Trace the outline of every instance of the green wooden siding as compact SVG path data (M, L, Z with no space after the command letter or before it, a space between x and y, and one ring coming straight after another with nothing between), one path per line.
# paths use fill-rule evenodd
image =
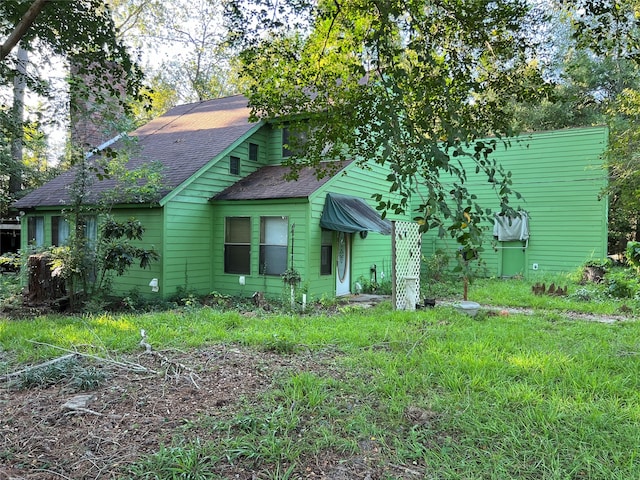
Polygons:
M121 221L134 217L140 221L146 229L142 241L133 241L132 243L146 249L154 248L160 255L160 261L152 263L151 268L142 269L135 263L123 277L112 276L112 291L117 294L125 294L135 289L143 294L152 293L149 284L152 278L161 278L163 261L162 218L162 212L160 208L153 208L143 207L141 208L114 208L111 212L115 219ZM31 212L23 218L23 231L27 232L27 218L34 216L42 216L44 220L44 247L50 247L52 243L52 234L51 221L54 216L62 216L61 210L42 209ZM21 241L21 248L24 252L29 248L27 236L23 235Z
M164 261L165 275L163 284L166 292L170 295L181 289L202 294L210 293L213 289L213 267L212 254L214 242L214 231L223 227L216 223L212 206L209 201L212 196L235 183L241 178L250 174L267 162L268 127L262 127L210 165L165 204L165 228L164 237L166 256ZM232 155L240 158L240 175L232 175L229 171L229 159ZM259 162L249 160L249 142L259 145Z
M209 207L206 203L182 202L174 200L164 207L164 215L165 223L164 238L165 252L163 261L165 275L162 286L166 295L170 296L177 293L179 288L191 292L204 294L209 292L211 272L208 259L211 245L210 227L211 223L211 212Z
M281 163L283 159L282 152L282 135L283 129L276 126L268 125L268 132L267 155L267 160L269 164L276 165Z
M146 249L154 248L160 255L159 261L153 262L149 268L141 269L138 264L134 264L125 275L119 277L113 276L112 286L114 293L123 295L135 290L146 296L163 295L162 290L156 294L151 292L150 281L156 277L161 283L163 276L163 262L164 258L163 237L163 225L162 208L140 208L114 209L111 213L116 220L126 220L133 217L140 221L145 228L145 232L141 241L136 241L131 243Z
M389 184L386 180L389 171L384 167L377 164L369 163L366 168L359 167L355 162L346 167L346 175L338 175L313 194L312 198L310 215L311 235L310 239L314 255L320 259L320 232L319 223L327 193L334 192L363 198L373 209L377 206L371 195L381 193L385 199L389 196ZM356 292L355 283L365 281L372 282L373 278L371 268L375 265L377 272L377 281L391 281L391 264L392 260L391 243L391 236L370 232L364 240L357 234L351 236L351 291ZM333 296L335 292L335 237L334 240L334 272L330 279L319 275L319 262L317 266L318 275L310 277L312 281L318 282L322 285L323 293ZM409 211L403 215L390 214L386 217L390 220L409 220L411 215ZM392 200L399 200L396 196Z
M499 147L494 155L502 165L513 174L513 189L523 195L522 201L512 197L512 205L521 207L529 213L530 240L523 252L518 242L496 242L497 251L492 248L492 225L486 225L483 258L486 262L489 275L512 276L516 263L521 262L521 274L527 277L548 273L571 272L591 258L603 259L607 252L607 202L597 198L606 184L606 173L601 156L607 145L607 131L603 126L532 134L512 141L510 148ZM498 200L483 174L473 175L473 169L466 168L469 174L467 185L470 191L477 194L479 203L484 207L498 210ZM430 256L436 248L442 248L454 256L457 246L454 241L437 239L430 232L423 243L423 253ZM520 252L500 247L519 247Z
M213 244L209 255L213 271L212 291L233 295L250 296L255 292L259 291L273 297L288 295L280 275L263 275L259 274L260 217L268 217L279 216L288 218L288 229L287 266L291 269L291 227L295 222L294 237L294 268L301 273L303 286L307 281L308 265L314 261L309 258L308 244L305 239L308 235L307 214L307 204L305 200L290 201L238 201L216 202L213 207L213 223L215 227L213 231ZM249 274L243 275L224 273L224 226L226 217L249 217L251 221L251 270ZM244 277L245 285L240 284L240 276Z

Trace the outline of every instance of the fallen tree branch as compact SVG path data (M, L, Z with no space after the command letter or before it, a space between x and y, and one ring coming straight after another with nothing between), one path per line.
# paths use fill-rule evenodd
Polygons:
M88 358L100 362L138 373L144 372L157 374L158 372L136 363L124 361L119 361L108 358L106 358L91 354L79 352L54 345L40 342L30 341L29 342L39 345L47 346L58 350L71 353L84 358Z
M167 365L173 368L175 374L178 374L182 372L189 372L185 376L189 379L196 389L200 388L193 377L198 377L197 373L191 368L179 362L170 359L165 355L153 350L151 345L148 343L147 338L146 331L142 329L140 330L141 340L139 345L145 349L144 353L152 355L159 359L162 366ZM168 369L166 373L168 374Z

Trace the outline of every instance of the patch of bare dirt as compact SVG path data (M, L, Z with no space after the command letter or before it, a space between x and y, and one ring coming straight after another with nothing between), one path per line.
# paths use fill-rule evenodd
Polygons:
M113 364L103 365L108 377L104 385L92 392L72 392L65 386L25 390L10 389L6 383L0 387L0 480L17 479L112 479L127 476L127 466L148 455L158 451L161 445L170 445L175 434L184 430L185 435L208 439L205 427L183 428L188 425L198 425L198 420L207 417L213 420L231 418L248 402L258 402L261 394L271 387L279 375L306 370L332 374L333 355L326 353L314 354L282 355L229 346L215 346L187 353L165 352L159 356L142 354L127 359L156 372L135 372ZM346 457L327 451L296 466L293 478L333 479L377 479L391 473L394 478L418 478L421 473L406 467L390 465L381 467L376 445L362 445L358 456ZM219 465L218 478L253 479L271 478L274 466L229 465Z

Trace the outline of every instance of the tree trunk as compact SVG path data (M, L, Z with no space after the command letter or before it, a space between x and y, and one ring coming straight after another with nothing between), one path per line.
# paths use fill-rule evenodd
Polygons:
M65 291L64 280L60 277L52 275L50 263L51 259L49 255L45 254L35 254L28 257L28 298L31 303L39 304L51 302L60 299L66 295Z
M16 72L13 83L13 96L12 119L14 132L11 145L12 168L9 173L9 193L14 194L18 192L22 189L23 140L24 134L24 101L26 81L26 73L28 58L28 54L26 50L20 46L17 53Z
M4 60L5 58L26 33L49 0L35 0L5 41L0 47L0 61Z
M583 272L582 279L582 283L601 283L603 280L606 273L605 269L603 267L595 266L585 266Z

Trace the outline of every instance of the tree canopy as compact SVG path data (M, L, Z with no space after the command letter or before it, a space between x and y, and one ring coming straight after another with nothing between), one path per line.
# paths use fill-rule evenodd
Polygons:
M43 0L10 0L0 2L0 96L0 132L4 145L10 144L14 138L24 142L24 125L21 115L16 115L12 105L10 86L17 76L22 75L29 90L45 98L54 96L49 80L46 75L47 69L30 67L21 71L17 54L18 48L33 53L45 63L48 56L58 56L74 67L76 76L93 79L95 84L74 89L74 94L70 99L70 109L79 108L84 101L97 106L111 101L120 111L128 109L128 102L135 99L141 100L142 72L132 59L117 33L110 10L103 0L79 0L71 2L63 2ZM0 180L0 217L4 213L7 206L18 193L3 176ZM6 149L0 149L0 162L12 176L21 171L25 166Z
M105 81L102 86L106 89L105 95L121 97L119 88L125 88L126 93L133 96L137 95L142 84L142 73L133 60L122 42L116 35L116 29L109 9L103 0L79 0L71 2L62 2L42 0L8 0L0 3L0 38L9 39L19 35L20 46L29 51L48 51L67 59L78 67L79 73L86 73L103 80L107 80L115 65L122 74L125 82L121 85ZM0 66L0 81L4 84L15 75L15 65L12 51L3 46ZM44 93L47 86L46 81L35 72L29 75L29 85L34 91ZM38 7L37 14L24 31L20 29L21 23L32 7Z
M295 169L303 165L317 166L325 158L341 159L354 156L362 163L369 160L390 166L390 189L400 200L392 200L381 192L376 195L381 211L404 211L418 182L427 193L416 215L424 230L435 228L443 234L447 231L468 249L478 245L481 235L480 220L489 218L492 212L477 204L465 185L467 170L460 159L472 160L476 173L483 172L495 188L502 212L510 209L511 177L490 156L500 141L513 133L513 102L544 98L549 86L542 78L534 34L546 16L523 0L499 0L494 2L447 0L412 2L397 0L324 0L319 2L252 0L249 7L236 6L229 14L235 39L243 45L244 75L254 117L283 123L302 134L293 137L306 139L289 162ZM494 141L481 141L493 135Z

